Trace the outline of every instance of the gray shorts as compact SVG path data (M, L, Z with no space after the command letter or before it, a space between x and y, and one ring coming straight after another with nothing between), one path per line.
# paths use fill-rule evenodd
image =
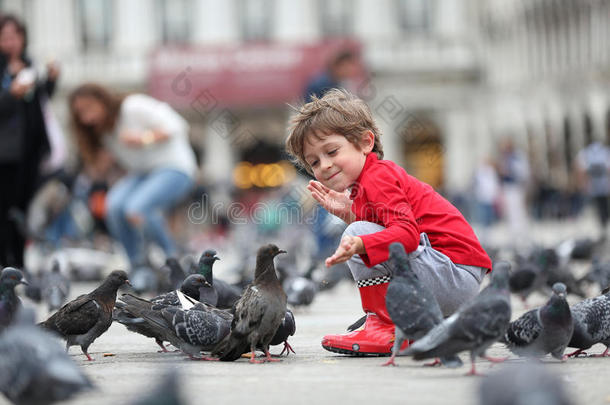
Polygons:
M420 237L420 244L416 250L408 254L411 268L417 274L419 279L428 287L437 300L445 317L454 313L461 305L475 297L478 293L482 280L486 273L486 269L479 267L454 264L447 256L433 248L426 234L422 233ZM354 255L347 263L354 279L358 281L382 277L391 276L391 270L385 262L370 268L366 266L358 255ZM378 232L386 228L377 224L358 220L347 227L343 235L358 236Z

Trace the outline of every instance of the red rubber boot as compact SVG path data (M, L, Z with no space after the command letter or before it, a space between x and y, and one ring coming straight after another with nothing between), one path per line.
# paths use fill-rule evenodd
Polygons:
M367 316L365 323L362 329L345 334L339 335L328 335L324 336L321 343L323 348L329 351L337 353L359 356L387 356L391 355L393 345L395 336L393 324L386 309L385 298L389 282L386 282L381 284L359 287L359 290L363 309ZM400 349L408 348L408 343L406 340Z

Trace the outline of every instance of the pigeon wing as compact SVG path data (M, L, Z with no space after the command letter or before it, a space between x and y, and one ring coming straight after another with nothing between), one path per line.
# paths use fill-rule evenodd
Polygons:
M527 312L516 320L510 323L508 328L503 337L503 341L510 347L525 347L529 345L538 338L542 330L542 325L539 316L539 309L535 309Z
M74 300L66 304L61 308L50 318L44 324L52 329L56 330L63 335L75 335L84 334L95 325L102 313L100 305L91 297L87 293L78 297Z

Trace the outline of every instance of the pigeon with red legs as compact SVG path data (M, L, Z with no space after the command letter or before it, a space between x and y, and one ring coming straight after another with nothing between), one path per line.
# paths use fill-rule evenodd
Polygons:
M46 329L56 333L66 341L66 348L75 345L80 345L82 351L89 361L93 360L87 351L89 346L100 336L108 330L112 323L112 313L116 300L117 290L125 284L129 284L127 274L120 270L115 270L104 280L100 286L90 293L82 295L64 305L53 315L39 325Z
M502 260L494 265L491 282L476 298L429 331L425 336L412 344L403 354L412 355L415 360L420 360L438 357L452 356L464 351L470 351L471 369L468 375L476 375L475 360L477 356L484 357L487 349L495 342L504 335L509 324L511 315L510 294L508 285L509 271L510 265Z

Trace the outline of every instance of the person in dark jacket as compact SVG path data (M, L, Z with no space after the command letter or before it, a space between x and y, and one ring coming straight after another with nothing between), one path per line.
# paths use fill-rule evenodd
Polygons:
M42 79L38 78L31 60L26 56L27 40L26 28L15 16L5 15L0 18L0 265L22 267L25 236L18 229L15 222L11 218L11 212L18 210L25 213L36 188L39 176L41 160L50 152L42 106L53 93L59 70L53 63L47 66L46 77Z

